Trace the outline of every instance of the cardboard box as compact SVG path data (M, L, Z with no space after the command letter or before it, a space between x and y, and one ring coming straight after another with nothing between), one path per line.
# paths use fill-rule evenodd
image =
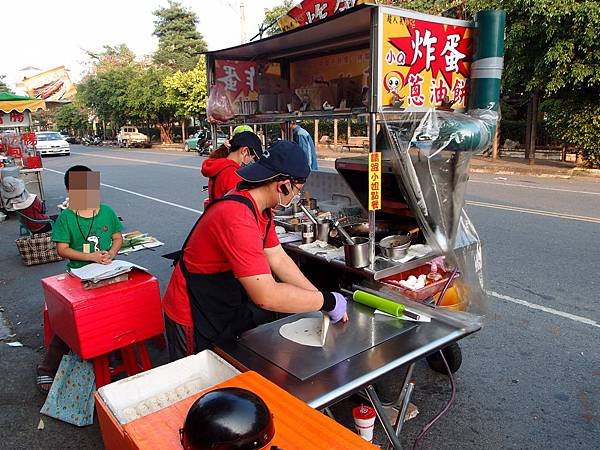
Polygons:
M141 342L164 332L164 326L158 279L144 272L133 270L129 280L95 289L85 290L79 278L66 274L59 275L43 279L42 284L50 323L53 331L75 352L83 359L90 359L137 342Z

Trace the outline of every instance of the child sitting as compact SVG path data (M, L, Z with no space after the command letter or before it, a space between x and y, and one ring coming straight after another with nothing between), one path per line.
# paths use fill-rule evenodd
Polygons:
M57 243L57 251L60 256L69 260L67 265L68 269L78 268L93 262L103 264L109 264L117 254L122 245L121 224L114 210L106 204L100 203L99 187L100 189L99 172L92 172L87 166L72 166L65 174L65 184L69 197L69 208L61 212L57 219L52 231L52 240ZM69 352L69 346L55 334L51 339L47 353L44 359L37 369L37 385L42 392L47 393L53 381L54 376L64 355Z

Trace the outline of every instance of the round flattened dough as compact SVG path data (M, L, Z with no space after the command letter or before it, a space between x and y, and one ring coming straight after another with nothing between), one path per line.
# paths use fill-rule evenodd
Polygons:
M321 332L323 321L321 318L303 318L293 322L282 325L279 330L281 336L291 341L301 345L317 347L322 347L321 340Z

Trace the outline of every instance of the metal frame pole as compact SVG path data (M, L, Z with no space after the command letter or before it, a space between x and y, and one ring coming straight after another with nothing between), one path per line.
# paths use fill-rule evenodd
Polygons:
M401 450L401 444L399 439L395 431L393 426L387 417L383 406L373 386L369 384L365 390L367 396L371 402L376 412L378 418L383 427L389 441L392 445L395 450Z

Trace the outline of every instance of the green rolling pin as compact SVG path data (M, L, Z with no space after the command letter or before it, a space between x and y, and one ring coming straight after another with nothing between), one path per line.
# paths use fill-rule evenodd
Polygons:
M356 290L353 295L353 300L357 302L397 317L401 317L404 315L405 307L404 305L396 303L392 301L366 292L360 290Z

